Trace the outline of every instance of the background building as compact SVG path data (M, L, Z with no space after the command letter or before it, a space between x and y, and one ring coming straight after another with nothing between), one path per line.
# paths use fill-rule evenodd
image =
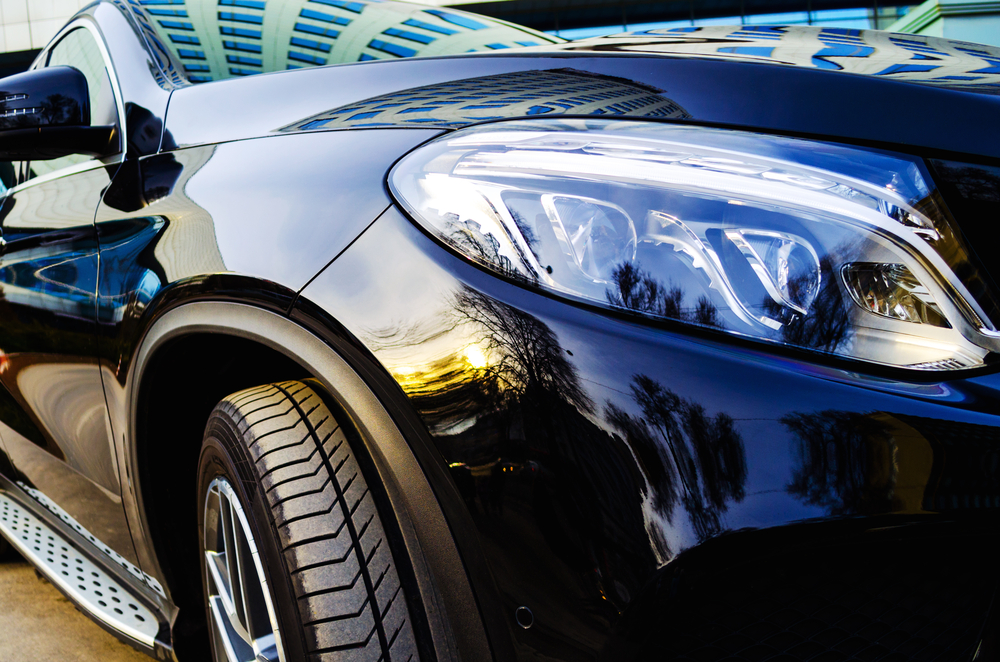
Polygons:
M929 35L1000 46L1000 0L930 0L918 6L914 0L494 0L418 0L425 6L444 8L450 6L523 25L571 39L630 31L690 26L733 25L810 25L859 29L875 28ZM251 44L247 53L203 51L201 60L181 58L189 68L188 76L208 78L213 72L231 68L253 73L262 57L288 58L288 66L323 64L334 48L354 48L362 59L433 53L434 28L476 32L437 16L426 22L433 28L410 30L402 24L396 30L408 36L390 35L379 44L351 44L336 35L349 36L351 23L362 18L347 0L308 1L313 18L304 17L297 2L293 12L267 13L269 19L288 23L284 31L298 38L299 47L275 49L272 54L253 50L254 39L245 37L261 27L252 21L263 17L266 0L220 0L199 20L184 21L184 0L140 0L155 20L173 22L178 41L170 49L198 54L197 43L181 44L186 34L192 42L198 39L197 30L226 28L232 31L233 43ZM0 77L24 70L67 19L92 0L0 0ZM408 40L409 35L423 36L423 41ZM371 33L355 22L358 33ZM481 41L481 35L469 35L470 41ZM184 30L184 24L194 24L194 30ZM400 24L408 19L400 13ZM205 71L195 71L200 63Z
M375 5L355 0L288 0L279 4L262 0L140 0L151 20L156 22L168 48L179 62L191 82L205 82L219 78L339 62L362 61L480 50L484 51L540 45L552 39L545 34L528 32L490 21L483 21L464 13L423 5L380 3ZM379 11L364 11L368 6Z
M1000 0L928 0L910 11L898 21L889 26L889 30L995 45L1000 47Z
M22 70L30 64L39 49L43 47L66 21L81 8L89 4L93 0L0 0L0 72L0 76L8 75Z

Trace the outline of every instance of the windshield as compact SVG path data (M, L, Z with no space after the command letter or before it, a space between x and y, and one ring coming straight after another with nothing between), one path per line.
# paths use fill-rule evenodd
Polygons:
M151 26L179 63L186 78L193 83L303 67L371 60L442 55L532 46L563 41L549 35L496 20L451 9L376 0L141 0L144 22Z

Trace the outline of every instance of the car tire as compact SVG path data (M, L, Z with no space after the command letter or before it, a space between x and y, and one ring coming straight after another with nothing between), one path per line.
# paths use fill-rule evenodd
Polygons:
M419 657L407 604L374 498L346 434L315 387L302 382L285 382L255 387L229 395L215 406L206 426L198 468L199 532L204 592L215 660L241 659L252 649L250 658L288 661L417 661Z

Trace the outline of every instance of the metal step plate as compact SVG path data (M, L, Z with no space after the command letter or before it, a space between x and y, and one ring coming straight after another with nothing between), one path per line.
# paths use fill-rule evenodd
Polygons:
M113 562L127 571L137 579L144 582L162 598L166 598L166 594L160 584L154 578L147 574L113 550L102 541L97 538L74 519L53 501L41 492L30 487L19 481L15 484L27 494L87 540L93 545L96 550L101 551Z
M0 533L16 547L23 556L33 563L48 580L59 588L74 602L104 624L146 646L153 648L159 628L158 619L152 611L134 599L125 588L74 548L57 533L23 506L0 491Z

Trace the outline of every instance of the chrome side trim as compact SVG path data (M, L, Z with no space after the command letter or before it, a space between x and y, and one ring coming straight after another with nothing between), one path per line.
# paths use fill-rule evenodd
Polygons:
M153 611L132 597L128 590L90 560L22 503L12 498L5 491L0 491L0 533L54 585L85 612L111 629L151 650L156 647L156 637L160 628L159 620Z
M63 178L64 177L116 164L118 163L113 160L110 164L106 164L99 160L94 160L76 164L35 177L25 182L7 190L6 195L19 192L37 185Z

